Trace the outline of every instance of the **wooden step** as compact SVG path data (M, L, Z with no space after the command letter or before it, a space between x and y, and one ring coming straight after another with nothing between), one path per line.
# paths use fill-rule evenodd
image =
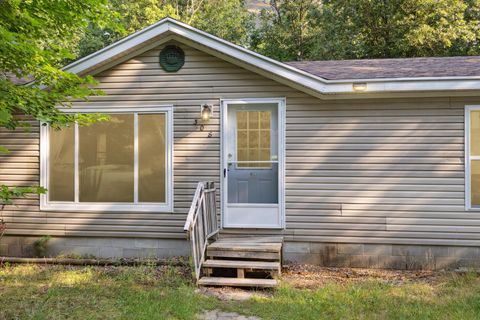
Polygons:
M245 243L283 243L283 237L279 236L248 236L238 237L226 236L222 234L221 234L219 239L216 241L223 242Z
M216 241L208 246L208 249L214 250L233 251L239 251L262 252L280 252L282 248L282 243L254 243L248 242L242 243L236 242L232 242Z
M278 284L277 280L273 279L265 279L243 278L238 278L216 277L201 277L198 282L199 285L208 286L218 286L251 287L274 287Z
M265 260L273 260L280 261L281 257L281 252L272 252L250 251L242 250L238 251L234 250L229 250L217 249L207 248L207 257L228 258L244 259Z
M236 268L247 269L268 270L280 270L280 262L256 261L232 260L206 260L202 266L208 268Z

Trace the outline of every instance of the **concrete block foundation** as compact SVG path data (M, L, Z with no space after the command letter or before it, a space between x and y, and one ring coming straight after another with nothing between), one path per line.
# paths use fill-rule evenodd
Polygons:
M190 253L190 242L180 239L150 239L128 238L107 238L85 237L66 238L64 237L53 237L48 241L47 248L47 256L52 257L64 256L85 257L108 258L167 258L177 256L188 256ZM1 239L0 248L0 255L6 256L25 257L31 257L35 256L34 243L38 238L32 237L6 236Z
M474 269L480 268L480 251L478 247L431 246L423 245L400 245L331 243L287 242L284 247L284 263L314 264L327 267L377 268L413 270L452 270L461 268Z
M451 270L460 268L475 269L480 269L480 249L476 247L411 245L365 244L301 242L284 242L283 257L284 263L294 263L318 265L328 267L379 268L416 270L420 269L429 270ZM178 239L109 238L89 237L52 237L49 241L47 247L47 256L52 257L63 256L109 258L167 258L177 256L189 256L191 243L186 240ZM6 236L1 239L0 246L0 256L35 257L34 243L39 237Z

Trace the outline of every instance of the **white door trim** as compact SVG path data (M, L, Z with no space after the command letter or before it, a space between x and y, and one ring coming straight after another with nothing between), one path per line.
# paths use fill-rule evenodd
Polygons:
M274 103L278 104L278 148L278 162L279 166L278 173L278 193L280 221L280 226L273 226L269 227L263 226L256 226L248 227L249 229L253 228L284 229L285 227L285 163L286 137L285 139L286 127L286 98L247 98L243 99L221 99L220 102L220 160L220 173L221 223L222 228L225 228L224 219L224 215L226 207L228 193L224 171L227 167L227 151L226 149L227 141L226 127L228 114L227 109L229 104L244 104L267 103ZM229 226L230 228L235 226Z

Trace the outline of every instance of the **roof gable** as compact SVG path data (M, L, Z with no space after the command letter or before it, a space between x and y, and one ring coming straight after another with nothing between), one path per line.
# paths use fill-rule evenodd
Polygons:
M471 95L476 95L480 87L480 77L441 77L388 79L376 78L359 79L355 76L350 79L324 79L311 67L301 65L282 63L236 45L190 26L170 18L166 18L92 54L67 65L63 70L78 74L97 73L150 49L164 42L174 39L272 79L307 93L324 99L346 97L363 97L367 98L387 95L391 96L434 95L463 95L467 92ZM354 90L354 84L361 82L367 86L361 86L367 89L360 92ZM335 67L331 72L335 73Z

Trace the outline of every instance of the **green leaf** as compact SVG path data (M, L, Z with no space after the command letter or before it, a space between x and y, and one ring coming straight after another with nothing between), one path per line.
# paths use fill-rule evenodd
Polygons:
M2 153L6 154L10 153L10 150L5 147L1 146L0 147L0 153Z
M0 109L0 125L5 125L12 120L12 115L10 111L5 107L1 108Z
M0 204L11 204L15 198L20 198L24 197L28 194L45 194L47 190L46 188L39 186L17 187L9 187L5 185L0 185Z

